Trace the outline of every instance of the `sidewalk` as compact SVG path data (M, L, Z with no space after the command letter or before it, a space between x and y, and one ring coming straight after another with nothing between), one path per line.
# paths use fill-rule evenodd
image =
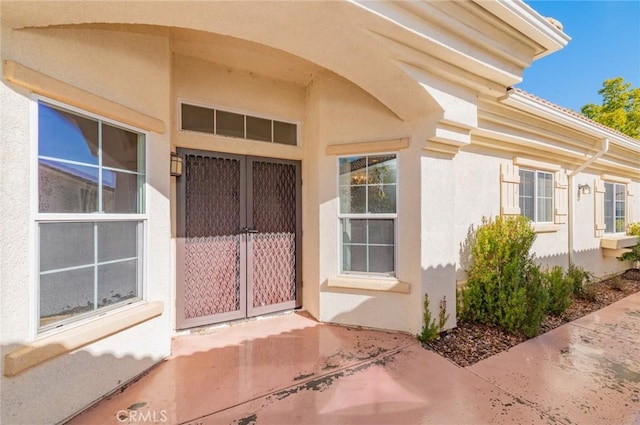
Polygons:
M422 349L413 337L396 333L364 330L321 324L301 314L284 315L215 330L208 334L179 336L175 339L173 356L132 385L74 419L73 424L157 423L180 424L477 424L640 424L640 294L635 294L601 310L469 367L461 368L432 352Z

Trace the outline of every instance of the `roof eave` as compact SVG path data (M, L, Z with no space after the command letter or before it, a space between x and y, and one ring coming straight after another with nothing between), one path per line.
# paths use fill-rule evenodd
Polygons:
M612 143L630 150L640 153L640 141L622 135L615 131L576 117L570 114L524 94L514 90L508 90L507 94L503 97L499 99L501 103L508 105L517 109L523 111L583 133L587 135L601 139L609 139Z
M472 0L479 5L505 21L544 48L535 54L534 61L555 52L565 47L571 39L570 37L551 23L532 8L520 0L497 0L493 1L479 0Z

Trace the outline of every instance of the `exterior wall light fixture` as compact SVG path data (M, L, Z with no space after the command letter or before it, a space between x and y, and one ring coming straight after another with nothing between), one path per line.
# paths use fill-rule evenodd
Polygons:
M171 152L170 171L170 175L175 177L179 177L182 175L183 169L183 158L179 155L176 153Z
M591 188L589 184L579 184L578 187L578 199L580 199L580 196L583 195L587 195L591 194Z

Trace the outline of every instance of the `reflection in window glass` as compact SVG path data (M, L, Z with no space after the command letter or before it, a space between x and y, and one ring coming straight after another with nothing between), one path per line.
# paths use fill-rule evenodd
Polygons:
M547 172L526 170L520 169L519 174L520 178L519 189L519 204L522 216L528 217L534 222L553 222L553 189L553 174Z
M520 178L519 197L519 204L521 211L521 215L529 218L533 221L535 221L534 194L534 177L535 173L532 171L524 170L520 170L519 174Z
M44 213L94 213L98 211L98 186L99 172L98 168L66 163L40 158L38 166L39 200L39 212Z
M605 231L607 233L621 233L626 231L626 185L613 183L605 183L604 205Z
M98 131L98 122L99 121L69 113L41 102L38 105L38 152L40 156L95 165L98 165L98 152L99 148Z
M135 172L139 170L139 160L138 156L139 152L138 140L139 138L138 134L126 130L103 124L102 129L102 166L107 167Z
M125 304L141 299L143 262L141 246L144 219L129 221L122 220L134 214L144 213L145 162L144 135L63 109L39 101L38 108L38 184L39 214L36 221L38 240L38 316L39 330L46 330L95 314L103 309ZM102 213L122 215L117 220Z
M99 120L91 119L39 102L38 142L39 148L39 212L44 213L93 213L98 212L121 213L144 213L142 194L145 182L144 173L144 135L107 124Z
M139 187L140 184L138 175L129 173L108 171L106 169L103 173L102 199L105 213L134 213L142 209L139 205L138 199Z
M396 200L397 161L396 155L384 155L345 157L338 160L339 173L338 177L339 185L342 245L342 272L349 273L381 274L391 276L395 274L395 240Z
M348 157L339 159L339 170L340 198L341 213L396 213L396 159L394 155L371 157Z

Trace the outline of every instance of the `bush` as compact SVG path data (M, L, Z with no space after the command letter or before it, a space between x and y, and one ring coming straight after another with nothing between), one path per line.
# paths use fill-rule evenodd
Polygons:
M617 258L621 261L631 261L634 267L637 268L638 264L640 264L640 241L638 241L638 243L632 247L630 252L626 252L621 255L621 256Z
M438 338L441 331L442 331L449 316L446 312L446 296L441 301L439 307L439 323L436 323L436 319L432 319L429 307L429 301L428 294L425 293L423 309L424 307L423 318L424 323L421 334L415 335L419 341L426 342L434 340Z
M633 236L640 236L640 222L636 222L634 223L630 223L628 229L628 235Z
M596 302L597 300L597 293L595 285L591 283L586 283L583 287L583 289L580 295L581 298L587 301L592 302Z
M535 234L527 218L519 216L504 217L500 216L493 220L484 218L472 239L471 254L472 263L467 273L467 287L463 293L463 303L462 318L467 320L498 325L513 333L523 332L526 336L533 336L538 332L546 310L548 295L543 283L542 275L529 252L535 238Z
M590 284L593 278L593 274L581 267L573 264L570 264L566 274L566 278L570 281L573 289L573 293L575 297L582 298L583 290L585 285Z
M549 297L546 311L550 314L555 315L559 315L565 311L572 304L573 284L573 280L565 276L562 268L558 266L554 266L551 270L543 272L543 278Z
M623 291L625 288L625 283L621 276L617 275L619 276L615 276L609 280L609 284L612 289L618 291Z

